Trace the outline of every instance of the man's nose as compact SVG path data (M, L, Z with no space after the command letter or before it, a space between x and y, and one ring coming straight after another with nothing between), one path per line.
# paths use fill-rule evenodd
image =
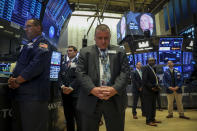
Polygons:
M105 39L104 38L101 40L103 44L104 42L105 44Z

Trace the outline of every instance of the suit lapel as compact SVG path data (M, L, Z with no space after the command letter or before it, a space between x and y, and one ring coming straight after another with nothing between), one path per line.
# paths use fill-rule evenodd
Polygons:
M170 69L169 68L168 70L167 70L171 81L172 78Z
M111 79L113 75L113 73L112 75L114 68L113 70L114 66L113 63L116 55L109 53L109 55L110 67ZM109 50L113 50L113 49L110 45Z
M140 80L141 79L142 79L140 76L139 72L136 70L137 74Z
M92 50L93 56L93 58L95 62L94 61L95 65L93 67L97 68L96 69L96 71L97 79L98 77L100 82L100 76L99 78L100 74L99 63L99 52L97 47L95 46L93 46L93 52Z

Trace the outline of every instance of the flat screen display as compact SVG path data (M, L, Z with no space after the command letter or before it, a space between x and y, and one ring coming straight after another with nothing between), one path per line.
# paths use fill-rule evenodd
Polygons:
M134 67L133 55L131 54L127 56L129 65L130 67Z
M191 64L193 59L193 57L192 52L183 52L183 64Z
M61 53L59 52L53 51L51 59L50 74L50 78L53 82L54 81L58 80L58 74L60 70L61 57Z
M183 38L160 38L159 45L159 51L172 51L181 50L183 41Z
M183 65L183 72L185 73L194 71L194 67L193 64L189 64L187 65Z
M9 21L19 24L20 26L24 27L26 20L31 18L35 18L39 19L40 17L41 10L42 8L42 4L36 0L1 0L0 3L0 18L2 18Z
M118 43L122 41L126 36L131 35L136 35L143 36L145 31L149 30L150 32L150 36L152 36L156 35L156 31L155 18L153 14L149 13L144 13L134 12L136 13L129 11L131 12L125 13L119 22L118 21L117 28L117 41Z
M168 51L164 52L159 52L159 64L165 64L170 60L171 62L172 60L174 64L181 64L181 51Z
M149 13L138 13L134 12L136 13L130 11L130 12L127 13L126 16L127 33L127 35L144 35L144 31L145 31L149 30L150 32L150 36L155 35L156 33L155 19L153 14Z
M55 46L57 46L60 34L60 32L65 21L67 21L71 15L72 12L67 1L68 0L49 0L49 1L46 8L43 20L43 35L49 42Z
M126 22L126 18L124 15L118 23L117 26L117 42L119 43L125 38L127 34L127 30L126 25L127 27Z
M183 65L183 78L187 78L185 79L190 78L191 75L194 70L194 65L192 64L186 64L188 65Z
M136 54L134 55L135 59L134 57L135 61L135 64L137 64L137 62L141 62L143 64L141 65L146 65L149 58L154 58L156 61L157 64L157 52L145 52L147 53L142 53Z
M0 63L0 74L12 74L10 73L11 63Z

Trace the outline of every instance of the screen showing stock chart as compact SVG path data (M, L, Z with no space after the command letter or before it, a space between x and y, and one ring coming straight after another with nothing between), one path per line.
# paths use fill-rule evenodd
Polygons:
M181 52L183 40L183 38L179 37L175 38L160 38L159 47L159 64L166 64L166 62L170 60L174 62L173 63L177 64L181 64Z
M60 70L61 58L61 53L59 52L53 51L51 59L50 74L50 80L52 81L56 81L58 78L58 74Z

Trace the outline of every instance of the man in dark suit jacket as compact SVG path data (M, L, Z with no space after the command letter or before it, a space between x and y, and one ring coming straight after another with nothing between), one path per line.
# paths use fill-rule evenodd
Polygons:
M126 91L128 76L128 62L127 57L123 49L116 46L110 45L110 36L111 36L109 27L105 24L101 24L96 27L95 34L95 38L96 45L89 46L85 48L81 49L78 60L77 71L77 76L80 83L80 92L78 102L78 108L81 112L82 116L82 131L99 131L99 124L102 114L105 120L107 131L124 131L124 127L125 111L127 104L127 96Z
M140 97L141 104L142 116L145 116L143 104L142 93L142 77L141 62L137 62L136 66L136 70L134 72L132 82L133 80L133 91L132 89L133 95L133 105L132 109L133 117L134 119L138 119L136 110L139 97Z
M81 127L80 126L80 114L76 107L79 93L79 83L76 78L76 72L75 74L77 62L77 48L74 46L69 46L67 52L67 56L65 56L63 61L61 65L61 69L59 73L59 83L62 89L62 97L64 110L64 114L66 119L66 123L67 131L75 131L75 122L76 120L77 130L78 131L80 131Z
M176 70L173 68L174 64L172 61L168 61L169 70L168 68L164 73L164 78L163 76L164 84L164 85L166 89L168 104L168 113L169 113L167 117L168 118L172 118L173 116L173 105L174 99L175 97L177 108L179 113L179 117L185 119L189 119L189 117L184 116L184 113L182 101L182 88L181 90L183 79L182 81L181 73Z
M161 121L157 121L155 120L156 110L156 100L158 89L159 91L158 80L156 74L153 68L155 64L155 59L153 58L149 58L148 61L148 65L143 68L143 76L142 74L143 80L143 99L145 111L146 119L146 124L152 126L157 126L156 122L157 123L161 123Z

